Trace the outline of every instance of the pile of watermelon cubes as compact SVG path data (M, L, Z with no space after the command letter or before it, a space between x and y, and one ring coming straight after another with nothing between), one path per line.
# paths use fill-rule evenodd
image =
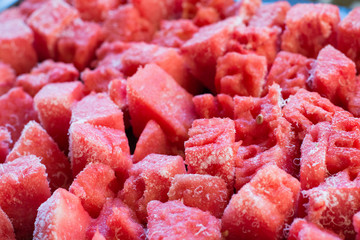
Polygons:
M360 239L360 113L360 8L355 9L341 20L337 6L329 4L299 4L292 6L285 0L263 5L260 0L72 0L24 0L20 5L0 13L0 240L134 240L138 239L211 240L239 239L256 240L319 240Z

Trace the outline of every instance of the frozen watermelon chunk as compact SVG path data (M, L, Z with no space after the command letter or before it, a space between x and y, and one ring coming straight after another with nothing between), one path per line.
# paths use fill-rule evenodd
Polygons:
M171 154L171 146L167 138L165 133L156 121L150 120L146 125L137 142L133 157L133 162L136 163L140 161L148 155L152 153L161 154Z
M356 84L353 94L352 93L349 97L348 95L348 101L347 105L348 111L352 113L355 117L359 117L360 115L360 76L357 76L355 80Z
M244 23L248 23L249 21L256 12L261 5L262 1L260 0L241 0L239 1L233 1L233 4L226 9L225 11L225 15L227 16L231 16L235 15L240 16Z
M131 4L127 4L120 6L116 9L109 12L105 20L102 28L105 39L110 42L118 40L126 42L137 41L150 41L155 31L155 27L146 19L142 18L138 10Z
M353 217L352 219L354 228L356 232L356 240L359 240L360 238L359 231L360 233L360 214L358 211Z
M225 56L218 58L216 67L215 86L218 93L222 93L227 94L231 96L237 95L242 96L249 96L260 97L265 81L264 79L267 73L267 63L265 57L252 54L241 54L234 52L229 52Z
M10 151L9 144L12 142L10 133L6 128L2 127L0 127L0 163L2 163L5 161L6 157Z
M318 57L313 66L312 73L309 79L308 78L308 83L311 89L318 92L321 95L327 98L335 104L344 106L346 108L349 97L354 91L356 88L356 67L353 61L345 56L344 54L332 47L333 46L328 45L322 49L319 53Z
M105 20L106 17L110 10L111 10L115 8L120 4L121 0L69 0L78 11L82 19L89 21L101 22L101 21Z
M0 25L0 30L2 33L0 37L0 61L9 65L14 69L17 74L28 72L36 65L37 61L37 56L33 46L34 39L34 35L30 28L20 19L16 19L3 22Z
M117 106L114 102L112 102L108 95L104 93L99 93L97 94L91 94L85 97L81 100L75 104L72 110L71 123L87 123L91 124L95 126L102 126L123 131L124 131L123 113Z
M272 27L276 26L282 28L280 29L284 29L285 25L285 21L287 13L291 6L290 6L289 2L285 1L279 1L273 3L263 4L258 8L254 16L250 19L249 24L250 27Z
M22 14L26 17L29 17L34 11L38 9L49 0L24 0L24 2L23 0L19 6L20 9Z
M168 200L167 194L171 185L172 180L176 174L184 174L186 172L182 157L178 156L172 156L156 154L150 154L139 162L133 165L129 172L130 177L125 182L123 190L119 192L119 196L130 208L136 212L137 216L142 223L146 223L147 212L146 209L147 204L152 200L158 200L164 202Z
M344 54L355 62L358 72L360 69L360 56L359 51L360 47L360 43L359 39L360 35L360 30L357 26L360 21L360 8L354 8L339 24L337 30L337 48L344 53Z
M107 200L98 218L94 221L91 224L87 231L87 235L88 239L95 238L96 235L100 235L103 236L103 239L109 239L114 240L118 239L131 240L145 240L146 237L144 228L142 226L138 221L135 213L126 205L120 200L116 198L112 199L107 199Z
M38 112L41 124L47 132L54 140L59 146L61 150L68 152L68 130L70 126L71 114L71 110L74 104L78 101L83 97L83 93L84 85L79 81L73 81L75 82L57 83L53 83L49 84L44 87L38 92L34 98L34 104L35 108Z
M128 109L127 92L126 90L127 84L126 80L122 78L119 78L111 80L108 86L108 94L110 98L124 113L124 122L125 121L128 114Z
M13 88L8 92L0 97L0 127L6 128L10 133L11 138L10 147L12 147L19 137L24 126L31 120L37 120L37 114L33 106L33 99L20 88Z
M226 183L222 178L208 175L190 174L178 174L173 178L168 194L170 200L179 200L185 205L189 207L194 207L198 208L203 211L206 211L218 218L221 218L224 210L230 198Z
M0 206L0 224L1 222L0 229L0 239L7 240L15 240L14 228L10 220L4 211L3 211Z
M52 138L48 134L36 121L31 121L25 125L25 126L20 137L7 157L5 162L10 162L22 156L33 155L37 156L41 159L41 163L45 165L50 187L53 191L60 187L64 188L68 188L72 181L70 165L69 161L62 151L61 153L59 148Z
M340 240L341 238L334 233L328 230L322 228L312 223L307 222L306 220L297 218L293 222L290 227L290 230L289 235L287 239L290 240Z
M70 186L69 191L75 195L80 199L84 209L88 212L91 217L96 218L99 214L105 203L107 198L113 198L115 197L119 187L117 181L114 170L110 167L101 163L90 163L78 174L76 178Z
M41 90L44 86L50 83L63 82L69 82L77 80L79 73L77 69L73 65L60 62L55 62L51 60L46 60L31 70L31 72L27 74L20 75L16 80L16 85L21 87L28 93L32 96L35 96L37 92Z
M189 40L181 47L181 52L185 57L190 69L191 73L205 85L209 89L215 93L215 87L214 80L216 72L215 71L217 59L225 53L227 43L235 27L243 24L241 18L233 17L219 22L215 24L209 25L202 28Z
M209 213L208 212L204 212L196 208L185 206L182 202L177 200L164 203L155 200L149 203L147 209L149 215L148 222L148 236L149 240L162 239L169 237L176 239L208 239L221 240L221 235L220 231L221 227L221 222Z
M78 197L59 187L50 198L39 207L35 223L35 230L33 236L35 240L48 239L85 239L86 234L86 230L90 223L91 219L87 212L84 210Z
M0 96L6 93L7 92L14 86L16 77L14 70L10 67L10 65L3 63L0 60Z
M101 40L101 28L98 24L90 22L85 22L80 19L75 19L59 36L57 42L57 48L58 60L68 63L73 63L75 67L81 71L90 64L95 55L95 51L99 44Z
M359 177L354 178L348 171L343 171L329 177L322 183L319 186L302 192L305 199L308 199L308 204L305 205L307 214L306 218L308 221L333 231L341 237L345 237L347 239L353 239L355 236L355 231L352 225L352 218L354 214L360 210L360 181Z
M129 108L133 130L136 136L139 136L148 121L152 119L158 123L172 142L181 142L188 138L187 132L192 122L195 118L195 113L191 95L179 85L178 85L174 79L158 66L154 64L148 64L143 68L139 69L137 73L127 80L127 95L129 103ZM157 84L153 84L155 79Z
M267 77L264 91L267 92L267 88L275 83L279 84L281 88L282 95L286 100L290 95L294 95L298 90L302 88L306 88L306 82L310 75L310 71L314 62L314 60L305 57L299 54L282 51L277 54L277 55Z
M38 207L51 196L48 180L46 179L45 166L40 163L40 159L32 155L29 156L21 157L11 162L0 165L0 208L7 214L13 225L15 233L17 239L31 239L34 228L34 224Z
M235 139L235 126L234 121L228 118L221 119L219 118L213 118L209 119L198 119L194 121L189 132L190 139L185 142L185 161L188 167L189 173L206 174L221 177L226 182L228 189L232 189L234 182L234 171L235 164L234 160L235 154L233 146Z
M224 212L222 219L222 229L223 235L227 236L227 239L282 239L283 235L283 229L287 223L290 223L294 215L297 205L300 189L300 185L299 181L274 165L270 165L259 170L253 179L247 184L242 187L239 192L232 197Z
M159 31L156 32L152 41L152 43L166 47L172 47L179 48L188 40L192 38L192 37L199 29L191 20L183 19L176 20L164 20L161 22Z
M199 118L208 118L219 117L223 118L229 117L227 118L233 119L234 117L234 102L232 97L226 94L219 94L216 96L214 96L210 94L201 94L203 95L198 95L193 97L193 101L195 108L197 114Z
M116 129L98 125L98 126L87 123L78 122L71 124L69 131L70 135L69 140L69 146L72 171L75 177L89 162L96 162L105 164L111 167L116 173L118 178L122 180L126 179L128 170L132 164L130 157L130 152L127 138L123 130Z
M194 24L198 26L198 27L202 27L208 25L213 24L221 20L220 14L218 12L215 8L211 7L201 6L200 4L200 6L197 10L196 14L193 19Z
M101 66L94 69L95 70L85 69L81 74L81 78L85 85L87 91L103 92L107 92L109 87L108 87L110 82L115 79L121 79L123 78L123 74L119 71L116 69L112 67Z
M0 22L4 22L12 20L25 20L26 16L24 16L20 8L21 7L14 6L12 7L2 11L0 14Z
M78 12L64 1L58 0L53 1L48 1L41 6L40 8L33 12L27 20L27 24L30 26L34 33L35 39L35 48L40 59L45 59L49 58L56 59L56 47L58 38L61 33L74 19L78 17Z
M302 54L307 57L316 58L320 50L328 44L336 45L336 30L337 26L340 21L339 9L336 5L326 4L314 4L310 3L308 4L297 4L289 10L286 16L286 27L282 37L281 48L285 51Z
M192 19L196 18L196 16L199 12L200 11L205 8L210 8L214 10L218 16L218 17L225 18L227 13L228 8L231 7L234 2L233 0L224 0L220 1L214 0L206 1L208 0L202 1L186 0L182 0L182 18Z

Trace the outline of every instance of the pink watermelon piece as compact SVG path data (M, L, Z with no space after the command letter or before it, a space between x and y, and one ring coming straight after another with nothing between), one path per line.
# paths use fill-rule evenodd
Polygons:
M80 199L76 196L64 189L60 188L53 193L51 197L47 200L39 207L35 222L34 239L38 240L43 239L85 239L86 234L86 230L90 223L91 219L87 212L82 207Z
M320 50L328 44L336 45L336 30L337 26L340 21L339 9L336 5L326 4L314 4L310 3L308 4L297 4L289 10L286 16L286 27L282 36L281 49L289 52L298 53L311 58L316 58Z
M210 94L200 94L202 95L197 95L193 97L193 101L197 115L200 118L207 118L220 117L222 118L227 117L231 119L235 118L234 117L234 102L232 97L226 94L219 94L216 96L214 96Z
M126 90L127 84L126 80L122 78L118 78L111 80L108 86L108 94L110 98L124 113L124 117L125 119L127 114L128 116L128 109L127 92Z
M38 55L41 60L49 58L56 59L56 47L58 38L63 30L65 30L78 15L77 10L69 5L64 1L46 1L40 8L33 12L27 20L27 24L30 26L34 33L35 39L34 45Z
M300 184L298 180L272 164L259 170L254 178L247 184L242 187L237 194L233 195L223 214L222 221L222 229L223 235L227 236L227 239L281 239L283 236L283 231L285 224L290 223L296 210L300 189Z
M10 65L3 63L0 60L0 96L6 93L7 92L14 86L16 77L15 72L10 66Z
M15 235L13 226L10 220L4 211L0 208L0 224L1 222L0 229L0 238L4 240L15 240Z
M288 240L339 240L342 239L334 233L328 230L322 228L312 223L310 223L303 219L298 218L293 221L293 222L290 227L289 236L288 235Z
M75 67L81 71L90 64L93 59L95 55L95 51L100 43L101 39L101 28L98 24L91 22L85 22L80 19L75 19L59 36L57 42L57 52L58 56L57 59L63 62L69 63L73 63Z
M358 75L355 80L356 84L353 94L352 94L349 96L348 97L347 107L349 112L351 112L355 117L359 117L360 115L360 90L359 92L360 86L360 78Z
M3 22L0 25L0 30L2 33L0 37L0 61L9 65L14 69L17 74L28 72L36 65L37 61L37 56L33 46L34 39L34 35L30 28L20 19L16 19Z
M267 73L267 63L265 57L252 54L241 54L234 52L230 52L222 57L218 58L216 67L215 86L218 93L222 93L227 94L231 96L239 95L240 96L249 96L260 97L265 81L265 77Z
M146 207L149 202L153 200L158 200L164 202L168 201L168 197L167 194L171 185L172 180L176 174L182 174L186 173L185 167L181 156L172 156L156 154L150 154L139 162L133 165L129 172L130 177L125 182L123 190L119 192L119 196L132 210L136 212L137 216L141 223L146 223L147 212Z
M210 8L216 11L216 13L218 17L225 18L226 11L227 11L229 7L231 7L234 2L234 1L230 0L216 1L218 0L212 1L214 0L206 1L205 1L183 0L182 3L182 18L193 19L194 19L199 11L204 8Z
M14 6L12 7L2 11L0 14L0 22L5 22L13 20L25 20L26 16L23 15L21 10L20 7Z
M20 9L22 14L27 18L28 17L35 11L38 9L48 1L49 0L23 0L19 6Z
M199 27L202 27L208 25L214 24L219 21L221 20L220 14L219 13L215 8L206 6L203 6L199 5L201 6L197 9L196 14L193 19L194 24Z
M119 187L117 181L114 170L110 167L101 163L90 163L80 172L74 180L69 189L69 192L72 193L80 199L83 207L88 212L91 217L95 218L99 216L99 214L105 203L107 198L113 198L115 197Z
M278 1L273 3L263 4L258 8L254 16L250 19L249 24L250 27L272 27L276 26L282 28L280 29L284 29L286 16L291 6L290 6L289 2L285 1Z
M10 133L6 128L2 127L0 127L0 163L2 163L5 161L6 157L10 151L9 144L12 142Z
M94 221L91 224L87 231L87 236L89 240L91 235L93 240L96 239L95 236L100 235L105 239L116 239L133 240L131 239L145 240L146 236L145 231L141 224L138 221L135 213L126 205L120 200L116 198L112 199L107 199L107 200L98 218ZM101 237L98 238L102 239Z
M352 219L354 228L356 232L356 240L359 240L360 238L359 231L360 233L360 215L358 211L356 214L355 213Z
M207 175L191 174L178 174L173 178L168 194L170 200L180 200L185 206L197 208L205 212L207 211L217 218L221 218L225 208L227 205L230 198L226 183L222 178L214 176Z
M234 121L228 118L221 119L219 118L213 118L209 119L198 119L194 121L190 130L189 131L189 140L185 142L185 161L188 167L189 173L206 174L221 177L226 183L229 190L233 188L234 181L235 159L234 145L235 139L235 126Z
M48 180L46 179L45 166L40 163L40 159L35 156L32 155L21 157L11 162L1 164L0 171L0 207L8 216L14 228L15 234L17 239L31 239L33 233L35 220L38 207L51 196Z
M9 131L11 138L10 146L11 148L20 136L23 128L29 121L33 120L37 120L37 114L33 106L33 99L20 88L12 88L10 91L0 97L0 107L1 111L0 118L0 126L7 129Z
M127 94L129 105L129 109L133 130L136 136L139 136L148 121L152 119L158 123L172 142L181 142L188 138L187 132L190 127L192 122L195 118L195 113L192 101L192 95L182 88L174 79L158 66L154 64L148 64L143 68L139 69L137 73L127 80ZM156 78L157 84L153 84L153 79Z
M262 2L261 0L239 0L241 1L232 2L234 3L225 10L225 15L227 16L231 16L235 15L241 17L242 20L247 24L254 14L256 13Z
M96 0L71 0L71 2L76 9L78 10L79 14L83 20L99 22L103 21L106 17L110 10L111 10L117 7L121 2L120 0L100 0L102 1Z
M149 240L162 239L169 237L176 239L208 239L221 240L221 235L220 231L221 227L221 222L209 213L208 212L204 212L196 208L185 206L182 202L177 200L164 203L155 200L150 202L148 205L147 210L149 214L148 225L148 236Z
M87 68L81 74L81 78L84 83L85 86L87 91L103 92L107 92L108 91L110 82L115 79L121 79L123 78L123 74L119 71L116 69L112 67L101 66L91 70Z
M70 165L69 161L62 151L61 153L59 148L52 138L48 134L36 121L31 121L25 125L25 126L20 137L7 157L5 162L11 162L22 156L34 155L40 158L43 165L45 165L50 187L53 191L60 187L64 188L68 188L72 181Z

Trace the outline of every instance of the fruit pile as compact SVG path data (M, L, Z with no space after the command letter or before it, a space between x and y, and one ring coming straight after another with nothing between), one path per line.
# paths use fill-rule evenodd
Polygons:
M18 6L0 13L0 239L74 239L78 240L129 239L290 239L360 239L360 118L360 77L355 76L360 69L360 7L341 20L338 7L330 4L300 4L292 6L283 1L263 5L260 0L111 0L25 0Z

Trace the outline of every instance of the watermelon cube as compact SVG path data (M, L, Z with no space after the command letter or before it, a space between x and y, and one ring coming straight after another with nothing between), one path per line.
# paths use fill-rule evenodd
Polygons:
M11 148L20 136L23 128L29 121L33 120L37 120L37 114L33 106L33 99L20 88L12 88L10 91L0 97L0 127L5 128L9 131L11 138L10 146Z
M172 156L156 154L150 154L139 162L133 165L129 172L130 177L127 179L121 192L119 192L119 196L130 208L136 212L137 216L141 223L146 223L147 212L146 207L149 202L153 200L158 200L164 202L168 201L168 196L167 194L171 185L172 180L176 174L184 174L186 172L182 157L178 156Z
M218 58L216 67L215 86L218 93L222 93L227 94L231 96L239 95L240 96L249 96L260 97L263 87L265 80L264 80L267 73L267 63L265 57L252 54L241 54L234 52L229 52L225 56Z
M20 9L22 14L27 18L28 17L35 11L38 9L48 1L49 0L25 0L21 2L19 6Z
M111 100L123 111L125 116L124 117L125 125L126 123L126 118L129 118L128 113L128 109L127 92L126 90L127 84L126 80L122 78L117 78L112 80L111 80L108 86L108 94Z
M130 157L130 152L127 138L123 130L116 129L98 125L94 125L87 123L78 122L71 124L69 131L70 134L69 139L69 147L72 171L74 177L81 171L82 171L87 164L91 162L96 162L105 164L111 167L115 172L120 181L126 179L128 170L132 164Z
M348 100L347 107L348 111L352 113L355 117L359 117L360 115L360 76L357 76L355 82L356 85L353 93L349 96L348 95Z
M258 8L254 16L250 19L249 24L250 27L272 27L276 26L282 28L280 29L284 29L285 25L285 21L287 13L291 6L290 6L289 2L285 1L278 1L273 3L263 4Z
M154 64L148 64L143 68L139 69L136 74L127 80L127 94L129 105L129 109L133 130L136 136L139 136L148 121L152 119L158 123L172 142L182 142L188 138L187 132L190 127L192 122L195 118L195 113L192 101L192 95L182 88L174 79L158 66ZM157 84L152 84L155 78Z
M59 188L54 192L50 198L39 207L35 223L35 229L33 237L34 240L49 239L85 239L86 234L86 230L90 223L91 219L87 212L84 210L78 197L61 188Z
M0 22L5 22L13 20L25 20L26 16L23 15L21 10L20 7L13 6L13 7L3 10L0 14Z
M359 236L360 230L360 213L358 212L355 214L354 215L352 219L354 228L356 232L356 240L359 240L360 238L360 234Z
M298 218L293 221L293 222L290 227L289 236L288 235L288 240L340 240L343 238L341 238L334 233L328 230L322 228L312 223L310 223L303 219Z
M155 200L149 203L147 209L149 215L148 222L148 236L149 240L167 239L170 235L174 239L193 239L195 240L206 239L221 240L221 222L209 213L208 212L204 212L196 208L185 206L182 202L177 200L164 203Z
M243 21L247 24L252 17L257 11L260 6L261 6L262 0L241 0L239 1L233 1L233 4L226 9L225 11L225 15L228 16L234 16L232 15L240 16Z
M290 95L294 95L298 90L302 88L306 88L306 82L310 75L310 71L314 62L314 60L305 57L299 54L282 51L277 54L273 64L267 76L266 83L264 89L266 93L268 88L275 83L279 84L281 88L282 95L286 100Z
M78 17L78 12L64 1L58 0L54 1L48 1L41 6L40 8L33 12L27 20L27 24L30 26L34 33L35 39L34 45L40 59L43 60L49 58L56 59L56 47L58 38L62 31L67 28L68 24L69 26L73 20Z
M182 18L194 19L198 13L201 9L206 8L210 8L216 11L217 16L223 18L227 17L225 16L229 7L231 7L234 2L233 0L225 0L217 1L219 0L214 0L206 1L208 0L203 1L191 0L183 0L182 3Z
M0 239L7 240L15 240L15 235L13 226L10 220L4 211L0 208L0 224L1 222L0 229Z
M34 35L30 28L20 19L16 19L3 22L0 25L0 32L2 32L0 39L0 61L9 65L14 69L17 74L25 73L30 71L32 67L36 66L37 60L37 56L33 46L34 39Z
M226 94L219 94L216 96L214 96L210 94L201 94L203 95L198 95L193 97L193 101L197 115L200 118L208 118L219 117L224 118L229 117L227 118L233 119L234 117L234 102L232 97Z
M197 10L196 14L193 19L194 24L199 27L203 27L204 26L213 24L221 20L220 16L218 12L215 8L211 7L201 6L200 4L200 6Z
M119 0L70 0L70 1L74 7L78 10L79 14L83 20L99 22L104 21L107 15L108 15L109 11L115 8L119 5L121 1Z
M3 63L0 60L0 96L6 93L7 92L14 86L16 77L15 72L10 66L10 65Z
M185 205L189 207L194 207L198 208L203 211L207 211L217 218L221 218L224 210L227 205L230 198L226 183L222 178L208 175L190 174L178 174L173 178L168 194L170 200L179 200Z
M189 173L206 174L221 177L226 183L229 190L233 190L235 163L235 154L233 146L235 141L235 126L234 121L228 118L221 119L219 118L212 118L210 119L198 119L194 121L189 132L190 139L185 142L185 161L188 167Z
M291 221L294 215L297 205L300 189L300 185L299 181L274 165L270 165L265 167L258 171L255 177L247 184L241 188L239 192L232 197L224 212L222 219L222 229L223 235L227 236L227 239L282 239L284 226Z
M38 207L51 196L49 184L46 178L45 167L36 156L31 155L22 157L10 162L0 165L0 208L6 213L13 225L15 233L17 239L31 239L33 233L35 220Z
M286 27L282 37L281 49L289 52L298 53L311 58L316 58L320 50L328 44L336 45L336 30L337 26L340 21L339 9L337 6L329 4L314 4L310 3L308 4L297 4L289 10L286 16Z
M5 161L6 157L10 151L9 144L12 142L10 132L5 128L4 127L0 127L0 163L2 163Z
M119 71L116 69L112 67L101 66L91 70L87 68L81 74L81 78L84 83L85 86L87 91L103 92L107 92L109 87L109 83L113 80L116 79L123 78L123 74Z
M58 60L68 63L73 63L75 67L81 71L90 64L95 55L95 51L99 44L101 40L101 28L98 24L90 22L85 22L80 19L75 19L65 30L61 32L57 41L57 48Z
M101 235L105 239L109 239L114 240L118 239L131 240L145 240L146 236L145 231L141 224L138 221L136 215L133 210L132 210L120 200L117 198L112 199L107 199L104 205L98 218L93 221L89 227L87 231L87 239L98 239L94 237Z
M90 163L80 172L74 180L69 189L69 191L80 199L83 207L88 212L91 217L96 218L99 214L105 203L107 198L113 198L115 197L119 187L117 181L114 170L110 167L101 163Z

